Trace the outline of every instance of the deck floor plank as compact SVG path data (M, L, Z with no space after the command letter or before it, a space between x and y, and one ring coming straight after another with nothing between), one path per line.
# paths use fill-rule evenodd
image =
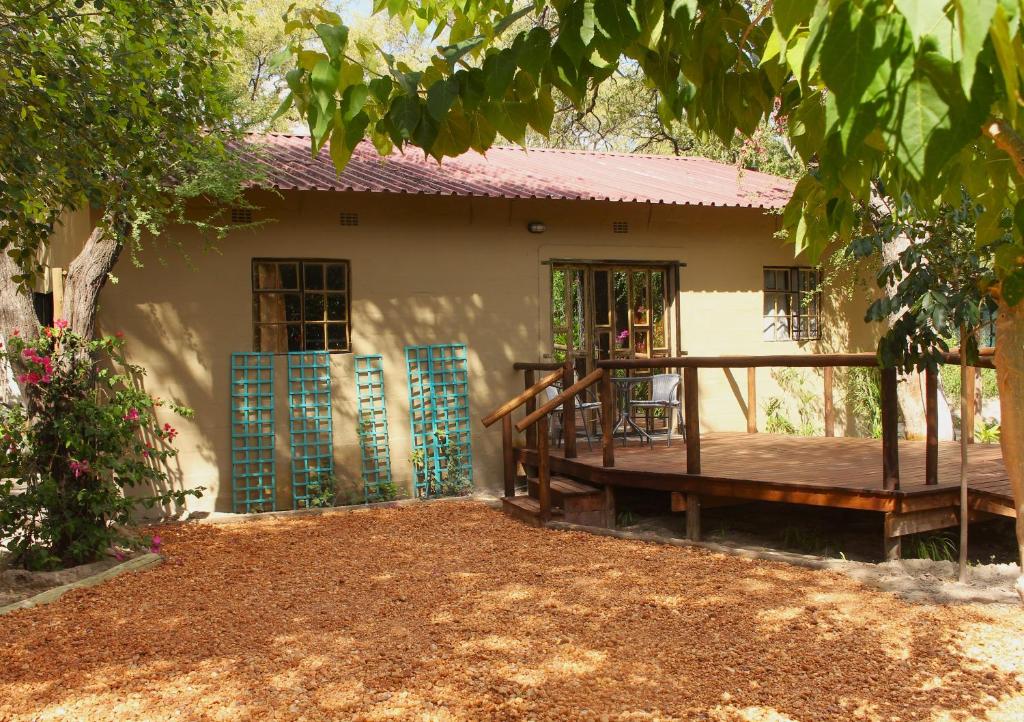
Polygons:
M701 435L701 476L713 478L855 494L859 492L882 493L882 448L880 440L842 437L803 437L761 433L714 432ZM925 485L925 441L901 441L899 447L900 471L900 495L905 496L926 495L958 488L961 452L958 442L939 442L939 485ZM664 439L656 439L653 445L644 445L633 439L626 446L616 439L615 470L663 475L686 474L686 450L681 440L668 447ZM999 445L975 443L969 450L968 483L972 489L997 499L1012 508L1012 492L1003 463ZM602 467L602 451L596 443L592 451L580 446L577 462L593 467Z

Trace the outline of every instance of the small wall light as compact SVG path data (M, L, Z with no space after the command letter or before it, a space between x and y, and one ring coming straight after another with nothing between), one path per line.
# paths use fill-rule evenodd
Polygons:
M527 230L531 233L538 234L546 232L546 226L543 222L537 221L532 221L527 224Z

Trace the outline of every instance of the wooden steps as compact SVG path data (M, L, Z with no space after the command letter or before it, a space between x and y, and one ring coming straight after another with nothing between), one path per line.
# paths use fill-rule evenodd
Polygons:
M521 495L513 497L506 497L502 499L503 512L529 525L538 527L543 525L540 518L540 506L538 500L530 496ZM560 509L551 508L551 518L561 520L563 516Z
M573 523L594 526L606 526L605 495L601 489L564 477L552 476L550 481L551 499L551 518ZM509 514L529 524L540 526L539 481L535 478L527 478L529 496L519 496L503 499L503 509Z

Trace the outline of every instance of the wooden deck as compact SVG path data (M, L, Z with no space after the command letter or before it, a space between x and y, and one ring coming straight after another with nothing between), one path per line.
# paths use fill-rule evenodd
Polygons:
M951 510L959 506L960 449L957 442L941 442L939 448L939 484L925 485L925 442L900 441L900 489L895 491L882 489L882 446L880 440L838 437L800 437L759 433L709 433L701 436L701 475L686 474L686 446L678 439L669 448L663 439L656 439L652 447L635 440L624 446L616 442L614 468L603 468L600 446L590 450L581 441L576 459L565 459L561 449L552 449L551 471L597 485L643 488L714 497L783 502L878 511L898 515L942 509ZM1012 494L998 445L972 444L968 466L969 506L975 511L1015 516ZM520 448L518 457L528 465L536 464L536 451Z

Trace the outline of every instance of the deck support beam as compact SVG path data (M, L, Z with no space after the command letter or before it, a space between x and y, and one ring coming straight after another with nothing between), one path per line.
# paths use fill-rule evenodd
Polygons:
M577 457L576 410L577 412L576 396L572 396L563 403L562 422L565 458L570 459ZM574 370L571 364L567 362L562 371L562 387L564 391L575 384Z
M537 449L537 435L536 424L526 429L526 447L532 449ZM524 372L525 391L531 388L536 384L535 370L529 369ZM536 410L536 398L535 396L528 399L525 403L525 414L528 415L532 413Z
M613 431L616 418L616 405L614 395L614 387L610 370L604 370L599 387L599 392L601 405L602 443L602 465L607 468L615 466L614 443L614 436Z
M926 372L926 463L925 484L934 485L938 483L938 453L939 449L938 438L938 370L930 367Z
M756 367L749 367L747 370L747 390L746 413L747 433L757 433L757 404L756 381Z
M896 367L881 369L881 406L883 473L883 488L887 490L899 490L900 476L898 448L898 409L897 388L898 380Z
M684 394L684 418L686 438L686 468L687 474L697 475L701 474L700 443L699 402L698 371L697 367L686 367L683 372Z
M514 455L512 422L511 413L502 418L502 443L504 487L504 496L510 498L515 496L515 477L516 467Z
M609 484L604 486L604 499L605 527L609 529L616 529L616 507L614 489L612 485Z
M701 519L700 498L698 494L686 494L686 535L688 540L695 541L700 541L701 535Z
M827 437L835 437L835 415L833 389L834 375L834 368L830 366L826 366L823 370L823 384L824 398L823 402L824 420L824 435Z
M540 524L546 524L551 518L551 500L550 481L549 424L548 415L544 414L536 424L538 432L538 499L540 510Z

